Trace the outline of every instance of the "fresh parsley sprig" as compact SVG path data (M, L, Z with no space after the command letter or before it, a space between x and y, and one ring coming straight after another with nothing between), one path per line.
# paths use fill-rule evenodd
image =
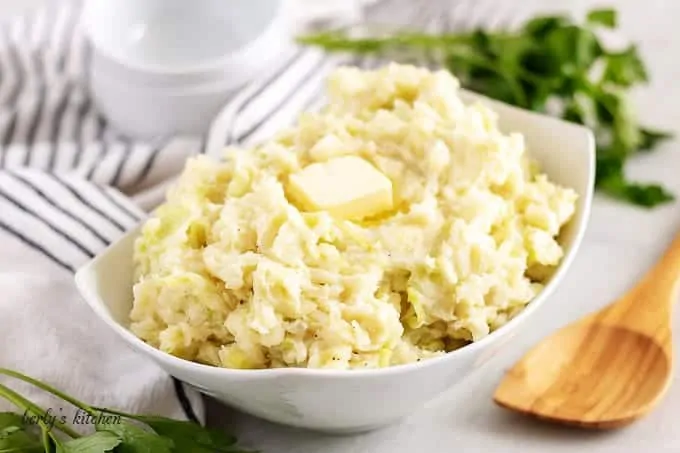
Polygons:
M5 385L0 384L0 397L8 401L22 411L24 415L11 412L0 413L0 453L212 453L249 453L237 446L237 439L222 432L206 428L192 422L180 421L163 417L130 414L112 409L93 407L44 383L16 371L0 368L0 374L21 380L37 387L76 407L93 421L95 432L88 435L82 435L75 431L63 420L52 419L50 424L50 415L46 411Z
M674 200L674 195L661 185L633 182L626 178L624 168L626 161L637 153L650 151L662 142L672 137L670 133L641 126L626 96L627 90L648 81L647 70L634 44L621 51L608 50L595 33L601 28L617 28L617 13L610 9L596 9L588 13L582 24L568 17L555 15L536 17L526 22L516 31L488 31L481 29L459 34L433 34L401 32L375 37L352 37L345 31L330 31L299 37L299 43L320 47L330 52L350 52L356 54L379 54L398 60L400 55L420 51L439 56L443 65L459 79L464 87L504 102L540 112L556 115L570 121L588 126L595 132L597 141L597 163L596 188L616 198L639 206L652 207Z

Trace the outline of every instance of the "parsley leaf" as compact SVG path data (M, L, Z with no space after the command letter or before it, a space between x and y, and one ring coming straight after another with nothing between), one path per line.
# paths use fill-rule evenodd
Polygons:
M5 426L0 432L0 453L40 453L45 452L42 441L38 436L33 433L29 432L24 428L16 426Z
M615 10L609 9L597 9L589 12L586 17L586 21L590 24L595 25L599 25L604 26L610 28L615 28L617 25L617 14Z
M56 453L105 453L111 451L116 447L121 444L122 440L114 433L105 431L100 431L89 436L76 439L63 443L57 442Z
M602 186L605 192L615 197L631 201L640 206L648 208L667 202L675 200L675 196L658 184L644 184L627 182L622 177L603 180Z
M639 146L639 151L649 151L654 149L658 145L662 142L670 139L674 136L671 133L663 131L658 131L650 129L644 128L640 129L641 138Z
M153 432L140 427L126 421L120 423L100 424L96 425L97 432L107 432L116 435L120 442L116 449L116 453L172 453L174 445L173 441L167 438L160 436Z
M134 418L150 426L157 434L173 440L176 451L181 452L207 453L220 452L240 452L244 451L235 447L236 439L220 431L205 428L197 424L179 421L163 417L153 416L138 416Z
M8 427L24 427L24 422L23 417L18 414L10 412L0 412L0 429Z
M568 22L567 18L559 16L547 16L543 17L537 17L530 20L524 24L523 29L524 32L534 38L540 39L544 37L552 31L561 27Z
M561 61L561 67L565 75L569 76L577 73L582 74L586 72L591 66L603 53L602 49L599 42L594 33L590 30L579 27L575 25L568 25L551 31L545 38L546 50L554 52L555 57Z
M624 87L629 87L637 83L643 83L648 81L648 75L644 65L635 45L631 45L624 51L617 53L607 53L606 58L605 69L602 78L604 83L612 83Z
M625 178L623 169L622 160L615 157L602 157L598 158L596 168L596 180L603 191L613 197L620 199L631 201L640 206L648 208L675 200L675 196L659 185L655 184L644 184L628 182Z
M34 433L28 431L28 427L25 425L23 417L18 414L10 412L2 412L0 415L0 452L44 452L41 439Z

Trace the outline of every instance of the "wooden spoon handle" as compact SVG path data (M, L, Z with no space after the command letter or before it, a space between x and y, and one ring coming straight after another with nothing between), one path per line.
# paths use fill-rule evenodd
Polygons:
M680 280L680 232L675 238L657 264L649 270L634 288L618 301L597 315L599 319L626 326L640 332L653 337L664 337L669 334L671 316Z

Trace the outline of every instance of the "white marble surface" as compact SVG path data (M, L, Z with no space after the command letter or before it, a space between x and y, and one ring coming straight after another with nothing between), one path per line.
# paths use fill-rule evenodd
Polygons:
M544 425L509 414L493 405L491 396L504 371L527 350L529 346L555 329L614 299L635 281L654 260L680 227L680 201L652 211L642 210L597 197L590 225L585 241L572 269L555 295L525 326L532 330L519 334L506 356L501 357L473 376L453 393L432 406L424 409L399 425L380 431L353 437L329 437L273 425L235 412L216 403L209 404L209 417L212 425L225 427L235 432L248 445L265 453L348 453L361 452L382 453L441 452L532 453L584 451L597 453L680 452L680 374L665 399L651 415L626 429L610 433L593 433ZM650 125L669 128L680 134L680 84L676 83L680 75L680 27L677 22L680 12L680 3L676 0L623 0L604 2L589 0L504 0L504 9L520 7L523 15L545 8L581 11L593 5L612 5L620 11L623 32L639 43L652 77L652 85L637 92L635 98L641 117ZM655 153L637 159L628 168L634 178L662 181L680 197L680 140L668 144ZM0 18L30 9L41 4L60 0L0 0ZM676 317L675 327L680 330L680 317Z

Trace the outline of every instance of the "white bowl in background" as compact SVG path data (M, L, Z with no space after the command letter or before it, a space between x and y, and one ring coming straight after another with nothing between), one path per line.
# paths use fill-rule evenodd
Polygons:
M132 63L114 58L103 49L95 45L95 41L91 39L92 49L90 59L89 74L96 73L105 74L122 82L147 87L181 88L222 81L229 81L232 86L236 87L241 86L273 61L292 44L285 17L282 13L276 17L260 35L241 48L228 55L223 55L213 60L213 64L204 68L200 71L155 71L136 66Z
M198 135L205 133L220 108L235 91L253 79L286 51L292 42L280 0L157 0L87 0L83 12L83 22L87 38L91 45L91 56L87 76L87 82L95 104L99 111L122 133L140 139L181 134Z
M544 170L553 181L573 188L579 195L575 216L561 235L566 255L541 293L518 315L508 323L481 340L440 357L415 363L374 370L320 370L296 368L257 370L223 369L186 361L155 349L138 338L128 330L128 315L132 305L133 268L132 264L133 244L140 230L133 230L79 270L75 277L77 286L87 302L102 320L133 348L157 363L170 374L192 385L201 391L243 411L273 422L327 432L346 433L367 431L393 423L411 414L459 383L468 375L500 353L514 334L521 329L530 329L534 311L549 299L572 264L585 232L590 214L595 172L595 149L593 135L587 128L499 103L471 93L464 93L465 101L482 100L498 111L501 129L507 132L516 131L523 133L530 153L542 164Z
M160 137L181 136L200 136L208 131L211 123L237 88L232 86L230 81L192 87L185 89L161 89L129 84L103 75L101 77L94 75L88 80L92 99L98 110L116 130L128 136L149 140Z
M87 0L83 9L83 24L88 37L96 48L111 59L143 72L165 74L195 72L200 73L230 64L232 55L262 35L281 13L281 0L144 0Z

